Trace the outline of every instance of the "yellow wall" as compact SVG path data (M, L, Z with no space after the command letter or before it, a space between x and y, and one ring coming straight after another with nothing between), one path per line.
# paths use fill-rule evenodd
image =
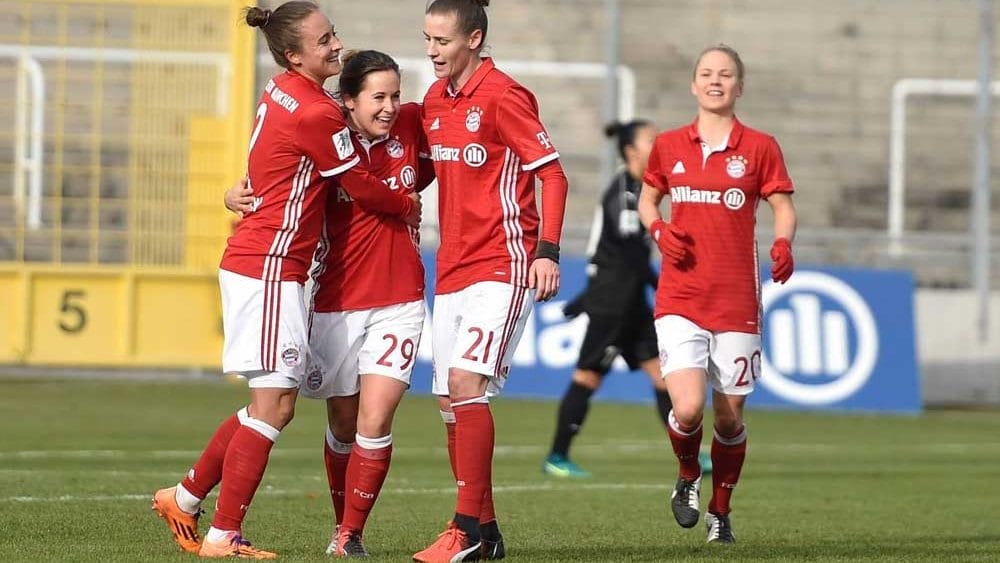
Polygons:
M37 365L74 366L220 367L222 346L221 305L217 277L212 274L183 274L167 271L131 271L127 270L40 266L29 268L0 268L0 362Z

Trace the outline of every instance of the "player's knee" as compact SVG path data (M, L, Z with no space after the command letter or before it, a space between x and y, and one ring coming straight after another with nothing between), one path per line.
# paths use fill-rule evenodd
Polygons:
M573 381L578 384L591 390L595 390L600 387L602 380L601 376L598 372L590 370L576 370L573 375Z
M743 423L740 417L730 413L724 414L716 413L714 420L714 427L719 433L725 436L732 436L736 434L741 430Z
M703 405L692 402L674 401L672 408L673 417L682 428L695 429L700 425L703 417Z
M456 400L456 398L481 396L485 393L487 382L486 378L482 375L462 370L451 369L449 373L449 393L451 400Z

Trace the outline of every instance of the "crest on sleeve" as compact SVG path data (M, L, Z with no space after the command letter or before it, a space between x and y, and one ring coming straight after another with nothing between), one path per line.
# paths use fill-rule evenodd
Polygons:
M542 131L536 134L536 137L543 148L547 150L552 148L552 144L546 132Z
M332 140L339 159L344 160L351 156L354 152L354 148L350 136L350 130L346 127L333 135Z

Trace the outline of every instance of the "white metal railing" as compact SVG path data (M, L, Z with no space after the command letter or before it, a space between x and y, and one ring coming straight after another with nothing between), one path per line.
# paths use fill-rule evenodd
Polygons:
M15 109L15 152L13 192L16 212L19 217L25 217L28 228L35 230L41 226L41 209L43 156L42 145L44 130L44 109L45 89L43 72L40 63L25 53L16 58L18 64L16 84Z
M888 209L888 219L887 234L889 238L889 251L892 256L899 256L902 252L902 240L904 228L905 182L905 144L906 122L906 102L910 95L928 95L962 97L973 97L978 91L978 84L976 80L932 79L907 78L897 81L892 90ZM991 85L991 91L994 96L1000 95L1000 81L993 81Z
M526 76L569 77L600 79L607 78L607 63L561 62L518 60L500 60L497 64L503 71L513 75ZM635 107L636 80L634 71L626 65L620 65L616 68L619 87L619 102L618 113L620 121L628 121L634 117ZM415 98L419 100L436 79L432 65L427 57L394 57L402 71L417 74L420 86L419 91ZM258 66L274 66L274 61L269 53L263 52L258 57Z
M82 61L86 62L184 64L215 67L218 74L215 108L216 116L225 116L228 111L232 66L227 53L211 52L167 51L48 46L44 45L20 45L0 44L0 57L15 59L18 63L16 94L14 192L16 212L26 218L26 226L34 231L41 226L44 118L45 76L40 60ZM30 125L27 119L30 105Z

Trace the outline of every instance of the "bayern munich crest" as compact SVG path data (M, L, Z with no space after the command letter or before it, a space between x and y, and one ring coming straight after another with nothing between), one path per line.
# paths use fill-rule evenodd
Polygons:
M308 388L313 391L318 390L322 383L323 378L321 370L320 371L318 368L311 371L308 375L306 379L306 383Z
M469 132L474 133L479 130L481 125L482 111L478 106L474 106L468 110L465 123L466 127Z
M295 367L299 365L301 361L301 356L298 347L293 345L286 345L281 354L282 360L287 367Z
M746 172L747 160L745 157L738 155L726 157L726 172L730 177L735 179L743 177Z
M387 153L393 158L398 159L404 157L404 148L402 144L398 139L392 138L387 141Z

